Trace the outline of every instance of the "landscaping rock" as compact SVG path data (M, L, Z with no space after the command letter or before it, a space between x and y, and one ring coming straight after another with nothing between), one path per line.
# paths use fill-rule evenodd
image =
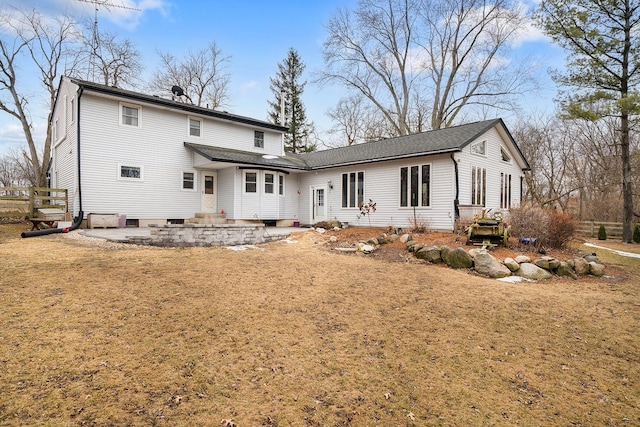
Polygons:
M552 257L546 256L543 257L534 261L534 264L541 268L551 271L555 270L559 267L560 261Z
M398 240L399 236L397 234L393 234L389 236L389 241L392 242L396 242L394 241Z
M337 236L330 236L329 241L332 242L337 242L338 239Z
M381 234L381 235L377 237L377 240L380 245L385 244L387 243L388 239L386 234Z
M517 262L512 258L509 257L504 259L504 264L509 270L513 272L519 269L520 266L518 262Z
M327 230L321 227L319 227L315 229L315 231L321 234L324 234L326 231Z
M584 256L584 258L588 263L592 262L599 263L599 260L596 254L594 253L595 254L590 254L586 256Z
M589 267L589 273L595 276L600 277L604 275L604 271L605 267L604 265L596 262L590 262L588 263Z
M532 263L522 263L519 268L514 274L521 277L532 280L543 280L548 279L552 277L551 273L545 269L538 266Z
M473 248L468 251L468 252L471 257L473 258L477 257L475 256L482 251L480 248Z
M531 258L529 256L523 255L518 255L520 256L516 256L515 261L520 264L523 263L529 263L531 262Z
M578 277L574 270L573 269L569 264L568 262L560 262L560 264L556 271L556 275L563 277L569 277L573 279L577 279Z
M580 276L588 275L590 271L590 267L587 261L583 258L573 258L570 263L571 264L576 274Z
M377 246L380 244L378 239L376 238L371 238L367 240L366 239L365 243L368 244L372 245Z
M441 263L442 261L440 248L436 246L430 247L424 247L417 251L415 253L416 258L421 259L427 261L431 263Z
M441 257L444 262L449 266L453 268L471 268L473 265L473 258L462 247L458 247L453 250L446 246L442 246L440 250Z
M400 241L403 243L406 243L413 240L411 234L404 234L400 237Z
M374 251L375 250L375 246L369 244L363 243L358 243L358 250L363 253L368 254Z
M507 267L486 251L480 251L474 258L474 265L475 271L482 275L494 278L506 277L511 275L511 271Z
M410 251L417 252L423 248L425 247L425 245L420 243L417 243L411 246Z

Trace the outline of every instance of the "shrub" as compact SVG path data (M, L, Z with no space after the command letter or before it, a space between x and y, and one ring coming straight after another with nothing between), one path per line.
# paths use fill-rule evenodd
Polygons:
M598 233L598 240L606 240L607 238L606 230L603 224L601 224Z
M634 228L632 240L636 243L640 243L640 225L636 224Z
M516 237L518 241L524 244L533 244L538 251L543 247L562 248L571 240L576 229L576 222L571 216L554 210L537 207L515 207L510 210L509 222L511 226L511 236Z
M411 227L410 231L414 233L428 233L431 231L430 222L428 219L425 219L418 215L416 216L412 216L408 218L409 223Z

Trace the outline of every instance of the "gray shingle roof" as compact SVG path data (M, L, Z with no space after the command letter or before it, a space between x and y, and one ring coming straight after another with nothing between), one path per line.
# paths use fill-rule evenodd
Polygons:
M296 157L287 156L274 158L265 158L262 154L237 150L215 147L204 145L185 142L184 145L195 152L211 161L217 161L227 163L236 163L266 167L306 170L308 167L303 161Z
M189 143L184 143L186 147L212 161L236 163L266 167L301 170L313 170L408 158L461 151L467 145L496 125L501 125L526 164L526 160L513 140L501 119L494 119L399 137L310 153L290 154L273 159L264 158L262 154Z
M351 146L297 155L312 169L319 169L406 158L459 151L468 144L498 123L502 123L502 119L493 119L452 127L382 140L358 144Z

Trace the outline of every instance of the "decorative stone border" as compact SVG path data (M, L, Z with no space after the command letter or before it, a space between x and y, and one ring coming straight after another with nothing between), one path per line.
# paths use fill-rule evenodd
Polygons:
M453 249L446 246L434 246L428 247L413 240L413 236L409 233L401 235L384 233L377 237L358 242L355 249L364 253L371 253L381 245L398 240L406 244L407 249L417 258L433 264L444 263L453 268L464 268L471 269L484 276L494 278L501 278L511 276L517 276L532 280L544 280L550 278L554 275L576 279L581 276L590 275L600 277L604 275L605 266L600 263L595 253L584 253L567 261L561 261L551 256L543 256L535 260L523 255L501 261L496 258L485 249L474 248L468 251L461 247ZM343 250L347 248L336 248L336 250Z

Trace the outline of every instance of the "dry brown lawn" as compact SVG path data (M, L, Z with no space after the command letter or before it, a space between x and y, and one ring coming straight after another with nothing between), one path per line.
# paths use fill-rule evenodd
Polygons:
M337 253L326 244L330 234L296 233L289 242L274 242L240 252L222 248L154 248L115 244L63 234L21 239L25 224L0 225L0 425L191 426L478 426L483 425L640 426L640 261L595 250L607 264L611 278L554 279L538 283L506 283L415 261L398 246L371 256ZM640 252L639 245L620 245L627 251Z

